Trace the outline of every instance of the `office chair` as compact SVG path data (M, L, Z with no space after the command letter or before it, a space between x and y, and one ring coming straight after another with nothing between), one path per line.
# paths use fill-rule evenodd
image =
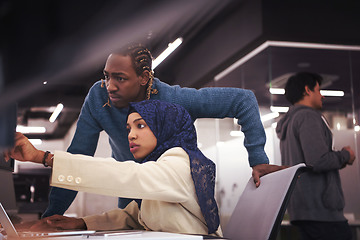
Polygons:
M256 188L252 177L251 177L238 201L236 206L224 231L224 237L231 240L267 240L265 239L275 240L277 236L291 194L295 186L296 181L299 175L307 169L303 163L285 169L268 174L262 177L260 186Z

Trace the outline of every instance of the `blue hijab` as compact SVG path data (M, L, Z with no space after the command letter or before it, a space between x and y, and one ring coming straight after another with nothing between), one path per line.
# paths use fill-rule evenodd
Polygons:
M130 103L130 108L129 113L134 111L140 114L150 128L157 139L157 145L151 153L143 159L142 163L149 161L156 161L166 150L176 147L180 147L184 149L189 156L190 162L191 173L200 207L208 228L208 233L212 234L218 229L219 223L218 207L214 197L215 181L215 164L210 160L204 156L197 146L197 140L196 131L189 113L185 109L179 105L169 103L156 100L144 100L146 101Z

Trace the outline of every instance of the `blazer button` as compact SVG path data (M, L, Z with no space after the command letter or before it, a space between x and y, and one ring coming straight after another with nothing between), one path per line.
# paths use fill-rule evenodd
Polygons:
M68 182L72 182L73 180L73 176L69 175L68 177L67 175L67 180Z
M59 175L58 177L58 181L61 182L63 182L65 180L65 176L63 175Z
M76 177L75 179L75 183L80 184L81 182L81 178L80 177Z

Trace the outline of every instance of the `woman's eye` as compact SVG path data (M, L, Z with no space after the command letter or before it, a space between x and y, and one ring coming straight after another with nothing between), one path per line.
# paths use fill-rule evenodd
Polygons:
M145 128L145 124L138 124L138 128L143 129L141 128Z
M127 133L130 133L131 129L129 128L127 128Z
M122 77L116 77L117 82L118 81L121 81L126 80Z
M109 76L105 75L104 74L104 79L107 80L109 80Z

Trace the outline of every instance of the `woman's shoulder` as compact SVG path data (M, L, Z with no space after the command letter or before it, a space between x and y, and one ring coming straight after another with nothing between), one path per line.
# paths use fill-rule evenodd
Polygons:
M189 162L189 157L185 150L183 148L179 147L174 147L167 150L159 157L158 161L165 161L171 159L171 161L173 161L175 160Z
M181 147L174 147L172 148L171 148L165 151L163 155L177 155L188 156L188 155L185 150Z

